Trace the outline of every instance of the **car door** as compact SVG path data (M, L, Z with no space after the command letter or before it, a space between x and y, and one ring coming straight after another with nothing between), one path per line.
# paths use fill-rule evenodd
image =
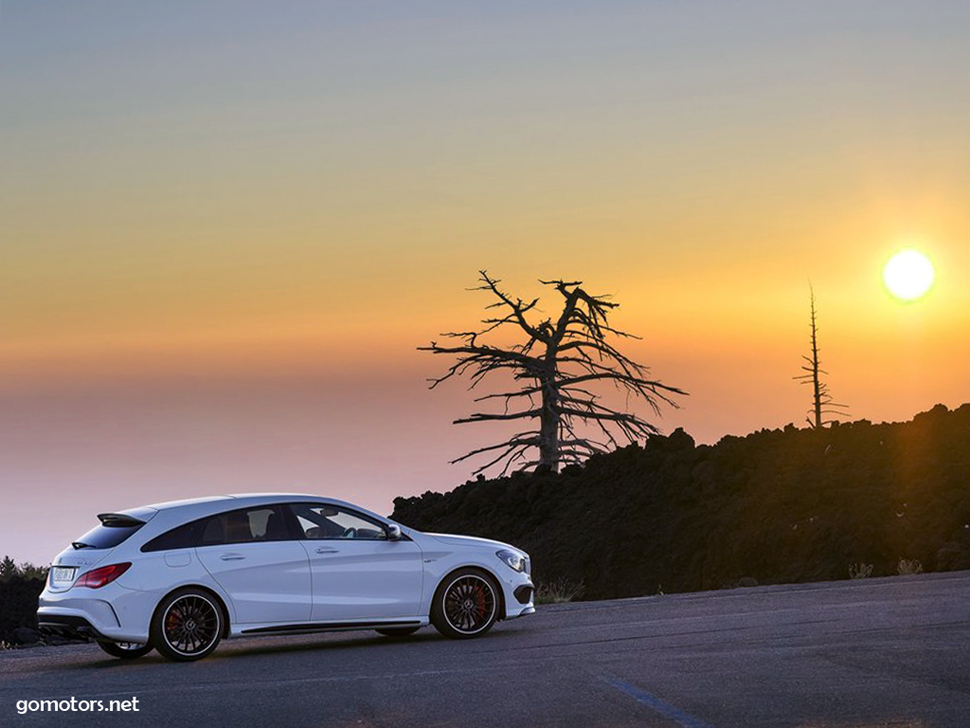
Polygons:
M362 514L342 507L313 504L292 504L293 511L305 539L301 543L310 562L312 578L312 622L366 621L417 616L420 608L423 584L423 564L421 551L417 544L406 537L399 540L389 540L381 524Z
M292 516L284 505L268 505L235 510L212 516L202 525L201 544L196 550L199 560L230 597L236 614L235 621L241 624L304 623L310 620L312 605L310 563L306 551L295 536Z

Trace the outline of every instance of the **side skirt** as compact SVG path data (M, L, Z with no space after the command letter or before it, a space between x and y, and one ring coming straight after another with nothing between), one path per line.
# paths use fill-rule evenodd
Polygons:
M399 621L367 622L347 622L290 624L255 628L242 630L239 635L298 634L320 632L370 630L389 628L411 627L418 628L426 625L420 620L401 620Z

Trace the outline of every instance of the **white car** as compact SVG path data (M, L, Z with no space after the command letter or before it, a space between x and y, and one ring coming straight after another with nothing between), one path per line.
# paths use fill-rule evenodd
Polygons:
M197 660L211 653L223 637L371 629L391 637L406 636L431 623L447 638L472 638L486 633L496 621L535 613L529 556L508 544L484 539L418 532L343 501L298 494L263 494L226 496L162 503L97 516L101 523L56 556L39 600L38 621L44 631L93 637L109 655L136 658L155 649L171 660Z

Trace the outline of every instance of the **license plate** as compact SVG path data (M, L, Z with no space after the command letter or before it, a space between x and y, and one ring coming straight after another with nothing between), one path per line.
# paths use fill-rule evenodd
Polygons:
M73 582L76 571L76 567L52 567L52 583L69 583Z

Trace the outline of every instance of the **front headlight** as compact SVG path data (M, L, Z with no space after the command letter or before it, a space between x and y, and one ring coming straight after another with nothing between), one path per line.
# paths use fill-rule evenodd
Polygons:
M509 566L509 567L518 572L524 572L526 559L522 554L508 550L502 550L497 552L496 553L497 557Z

